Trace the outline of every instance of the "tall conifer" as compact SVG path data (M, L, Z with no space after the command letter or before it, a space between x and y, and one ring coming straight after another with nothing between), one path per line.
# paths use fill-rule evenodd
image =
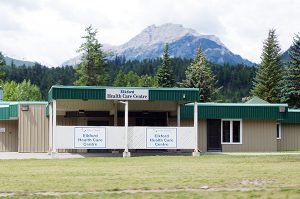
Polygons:
M281 102L283 102L287 103L292 107L296 108L300 108L300 34L296 35L293 40L293 43L289 51L289 57L290 57L287 70L286 69L286 74L283 82Z
M170 60L168 44L166 44L164 48L163 60L162 65L158 68L156 76L158 85L160 87L174 87L175 85L175 78L173 72L171 68L171 60Z
M256 76L254 79L254 85L251 91L251 94L271 103L275 103L280 101L280 82L282 79L283 72L282 68L282 64L280 59L281 55L280 53L281 49L274 29L270 29L268 34L268 38L264 41L263 46L263 51L261 57L261 62L257 69Z
M85 30L87 34L81 38L85 39L85 42L81 44L80 48L79 48L78 52L83 53L82 60L76 72L79 78L75 83L77 85L84 85L88 86L93 85L106 85L108 81L108 73L106 68L107 66L105 62L105 56L101 49L102 46L98 41L96 37L97 33L97 30L93 29L93 28L90 24Z
M201 103L202 102L206 102L211 101L213 100L220 89L221 88L216 88L217 81L216 81L211 69L207 63L200 47L197 51L196 57L189 67L187 68L186 73L186 79L182 82L185 87L199 88L199 93Z

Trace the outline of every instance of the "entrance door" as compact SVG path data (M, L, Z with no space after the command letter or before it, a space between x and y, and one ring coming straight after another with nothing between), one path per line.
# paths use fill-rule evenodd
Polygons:
M210 151L220 151L222 150L221 143L221 120L217 119L208 119L207 122L207 150Z

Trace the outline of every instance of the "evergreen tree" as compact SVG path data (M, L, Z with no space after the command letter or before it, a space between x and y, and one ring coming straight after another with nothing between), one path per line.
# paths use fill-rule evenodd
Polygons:
M0 81L4 81L4 80L6 76L5 67L6 63L4 57L0 51Z
M282 79L282 64L280 58L280 51L281 51L275 30L276 29L271 29L268 34L268 38L264 41L263 50L261 57L261 63L258 67L254 81L254 86L251 92L252 95L260 97L262 99L271 103L275 103L280 101L280 82Z
M139 85L137 86L144 87L157 87L157 81L155 77L153 76L148 75L144 75L142 76L141 76L139 80Z
M169 53L168 44L166 44L164 48L164 51L162 65L158 68L156 76L158 85L160 87L174 87L175 85L175 80L173 72L171 68L171 63Z
M287 70L284 72L286 73L282 84L282 93L281 102L283 102L287 103L292 107L296 108L300 108L300 34L296 35L293 40L293 43L289 51L289 56L290 58Z
M75 83L77 85L88 85L86 86L95 85L106 85L108 81L108 77L107 66L105 62L105 56L101 49L102 46L98 41L96 37L97 33L97 30L94 30L90 24L85 30L88 34L82 37L86 41L81 45L78 51L78 52L83 53L82 60L76 72L79 78Z
M205 102L213 100L216 95L220 89L221 88L216 88L217 80L216 82L215 77L212 73L212 70L206 62L205 58L200 48L198 48L196 56L194 60L188 68L187 67L186 74L186 78L183 82L183 85L186 87L198 88L200 89L199 93L200 99L201 102Z
M124 72L121 70L120 70L117 75L114 81L113 86L120 87L125 87L127 84L126 76Z

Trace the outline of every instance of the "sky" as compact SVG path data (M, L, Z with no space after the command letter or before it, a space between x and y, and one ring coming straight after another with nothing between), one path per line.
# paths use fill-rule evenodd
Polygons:
M294 0L0 0L0 51L8 56L23 60L35 61L50 66L58 66L65 61L77 55L76 51L82 42L81 36L83 36L85 27L91 24L98 29L97 39L102 43L116 45L123 44L149 26L153 24L160 25L167 23L181 24L185 27L194 29L201 34L215 34L232 52L259 64L263 41L267 38L268 30L272 28L276 29L281 47L284 52L291 45L294 34L300 32L300 0Z

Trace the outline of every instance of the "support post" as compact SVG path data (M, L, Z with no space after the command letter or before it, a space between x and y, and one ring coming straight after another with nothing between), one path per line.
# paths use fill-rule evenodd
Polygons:
M52 113L52 105L53 104L49 103L49 116L48 114L49 120L49 126L48 124L49 130L49 135L48 133L49 139L49 147L48 154L51 154L52 152L53 141L52 132L53 134L52 127L52 118L53 120L52 116L53 118Z
M180 105L178 102L177 107L177 126L180 127Z
M199 140L198 142L198 103L196 102L194 102L194 128L196 140L196 144L195 149L193 153L193 156L200 156L200 154L198 144Z
M123 153L123 157L130 157L131 155L128 149L128 101L126 101L124 102L125 106L125 149Z
M56 129L56 125L57 111L56 100L53 100L53 113L52 128L52 141L53 139L52 144L52 156L56 156L55 155L57 152L56 145L55 140L56 142L56 133L57 133Z
M114 102L114 126L118 126L118 112L117 108L118 106L117 102Z

